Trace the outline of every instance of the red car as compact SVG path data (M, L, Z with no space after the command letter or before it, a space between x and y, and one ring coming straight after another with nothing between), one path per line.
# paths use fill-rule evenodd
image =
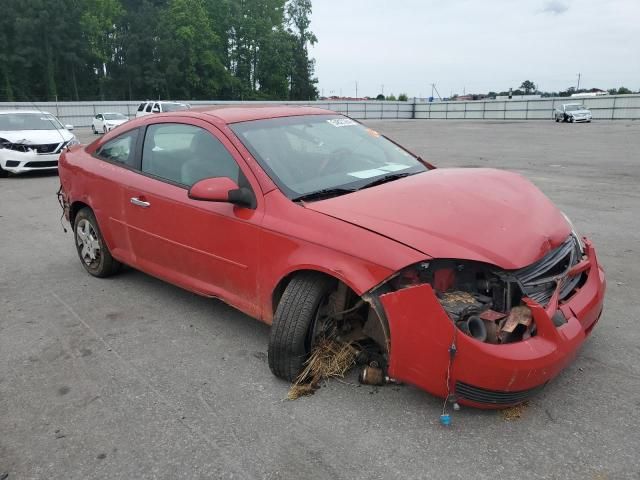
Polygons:
M518 404L540 389L570 362L601 316L606 280L590 241L577 235L568 219L535 186L517 174L491 169L438 169L373 130L334 112L306 107L253 107L194 110L149 116L130 121L87 146L73 146L60 160L61 197L82 264L89 273L100 278L116 273L123 263L198 294L219 299L272 326L268 352L269 366L276 376L293 381L318 338L331 336L360 345L366 363L377 365L387 377L415 385L440 397L478 407L495 408Z

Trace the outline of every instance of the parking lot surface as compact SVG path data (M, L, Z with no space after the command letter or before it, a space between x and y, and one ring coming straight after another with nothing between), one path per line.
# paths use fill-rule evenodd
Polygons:
M58 175L41 173L0 179L0 474L9 473L8 479L185 479L189 478L344 479L430 478L445 479L640 479L640 297L637 292L640 278L640 122L601 122L560 125L551 122L371 121L367 124L405 145L439 167L491 167L518 171L538 185L573 221L577 229L593 239L609 280L603 317L571 366L528 403L520 418L507 422L503 413L466 408L454 413L449 429L438 424L443 402L409 386L359 387L353 374L343 382L331 381L313 396L286 402L287 384L272 376L266 363L269 328L220 302L202 298L131 269L107 280L89 277L76 256L71 233L63 233L56 197ZM84 130L76 132L83 142L96 138Z

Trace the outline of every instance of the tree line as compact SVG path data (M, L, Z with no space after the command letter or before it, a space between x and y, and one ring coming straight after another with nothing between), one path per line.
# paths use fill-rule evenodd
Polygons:
M314 60L309 57L308 47L318 41L310 28L311 0L3 0L0 15L0 100L13 101L172 99L188 100L209 99L232 100L314 100L318 94L314 72Z

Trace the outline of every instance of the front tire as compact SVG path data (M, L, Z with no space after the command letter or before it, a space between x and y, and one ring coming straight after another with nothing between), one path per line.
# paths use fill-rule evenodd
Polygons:
M0 167L0 178L4 178L8 177L8 172Z
M294 381L303 368L313 346L315 328L321 309L327 302L330 294L335 288L335 280L322 274L314 272L305 272L294 277L287 286L281 298L276 310L271 330L268 351L268 361L270 369L275 376L290 381Z
M121 267L121 263L113 258L100 231L96 218L92 211L88 208L83 208L77 214L74 221L74 237L76 248L82 264L86 271L93 276L102 278L115 274Z
M92 133L95 135L99 134L98 133L97 129L96 129L94 124L93 123L91 127L92 129Z

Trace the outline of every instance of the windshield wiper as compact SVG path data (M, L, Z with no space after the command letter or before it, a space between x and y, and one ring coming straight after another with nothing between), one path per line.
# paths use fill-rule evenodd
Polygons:
M318 200L320 199L332 197L354 192L356 191L355 189L337 188L328 188L312 192L296 197L291 200L295 201Z
M359 190L375 186L392 181L398 179L406 177L413 174L409 172L405 172L401 173L395 173L386 175L366 184L358 189Z

